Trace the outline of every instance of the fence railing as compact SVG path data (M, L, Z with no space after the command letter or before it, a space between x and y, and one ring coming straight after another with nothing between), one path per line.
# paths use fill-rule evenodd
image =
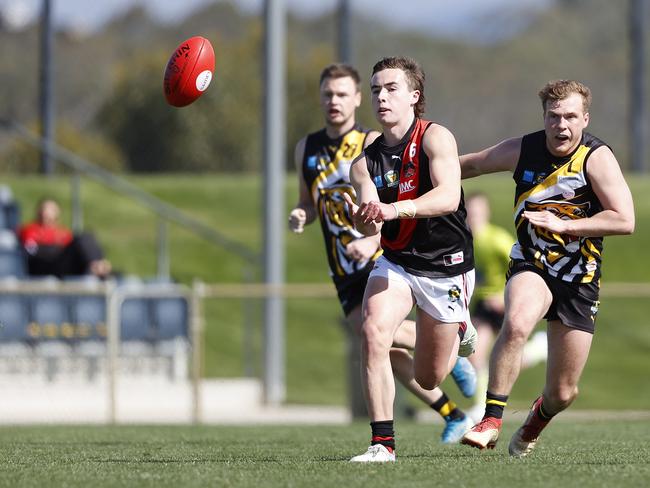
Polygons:
M191 413L189 418L195 423L201 423L203 418L201 385L203 377L204 322L203 301L207 299L251 298L265 298L271 296L290 298L323 298L334 299L336 295L333 287L328 283L295 283L278 286L269 286L261 283L243 284L207 284L197 281L190 287L174 284L150 284L144 287L119 286L112 281L91 283L59 282L54 287L52 283L35 281L5 280L0 282L0 295L13 294L31 295L40 294L55 295L63 297L78 295L98 296L105 298L107 331L106 340L106 378L108 405L106 422L115 423L119 420L117 414L119 400L117 391L120 380L117 366L120 360L120 311L125 300L132 298L153 298L182 297L187 300L189 333L190 340L189 373L187 380L190 384L191 398ZM601 292L601 297L650 297L650 283L604 283Z

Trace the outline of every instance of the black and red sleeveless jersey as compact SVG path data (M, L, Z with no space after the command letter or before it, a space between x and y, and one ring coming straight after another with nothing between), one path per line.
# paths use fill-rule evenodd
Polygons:
M466 221L466 211L462 189L459 208L453 213L431 218L401 219L384 222L381 233L381 244L386 258L402 267L413 275L434 277L459 275L474 268L472 235ZM402 140L396 146L387 146L383 135L365 149L365 157L368 170L377 190L381 203L392 203L399 200L414 199L433 189L429 168L429 159L421 145L424 133L433 122L417 119Z

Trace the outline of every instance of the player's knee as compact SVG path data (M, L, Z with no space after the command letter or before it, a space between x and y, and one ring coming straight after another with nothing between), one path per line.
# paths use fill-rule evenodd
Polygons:
M416 381L423 389L428 390L432 390L439 386L442 382L446 376L446 372L442 370L438 371L434 370L424 370L420 368L416 368L414 377Z
M551 389L547 389L546 396L547 394L548 399L558 411L566 409L578 396L578 386L563 385L559 385Z
M367 322L363 324L362 331L362 343L368 357L383 356L390 353L391 341L387 339L387 335L379 327Z
M527 322L515 316L516 317L510 317L505 320L503 327L500 333L508 343L520 345L522 347L526 342L530 333L531 328Z

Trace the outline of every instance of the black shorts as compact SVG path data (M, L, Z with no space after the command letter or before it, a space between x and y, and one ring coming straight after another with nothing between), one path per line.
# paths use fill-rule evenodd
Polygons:
M551 276L531 262L523 260L515 260L511 259L506 277L506 281L516 274L523 271L531 271L543 278L553 296L553 300L545 317L548 321L559 320L566 326L594 334L595 322L599 306L599 286L595 283L571 283Z
M496 334L501 328L503 323L504 315L503 313L492 310L487 307L484 300L478 300L474 306L471 315L472 319L477 319L488 324Z
M345 315L347 317L352 310L362 303L365 291L365 289L372 266L366 268L362 271L343 279L335 280L334 284L337 290L338 297Z

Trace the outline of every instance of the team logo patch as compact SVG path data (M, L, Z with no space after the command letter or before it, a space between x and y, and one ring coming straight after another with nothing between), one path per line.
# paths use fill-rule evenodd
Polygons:
M525 170L522 177L522 180L527 183L531 183L533 182L535 177L535 173L534 172L529 170Z
M457 285L453 285L448 291L448 297L449 301L456 303L461 297L461 290Z
M415 165L412 161L408 161L404 169L404 177L406 178L410 178L415 175L416 169Z
M544 202L525 202L525 210L530 211L548 211L561 219L568 220L583 218L587 217L587 212L589 207L589 203L575 204L563 201L553 201L549 200ZM546 243L555 245L560 244L565 247L570 243L582 240L579 236L565 235L560 236L550 231L540 227L535 227L534 231L538 238L543 239Z
M599 309L600 301L596 300L597 301L594 301L591 307L591 313L595 315L597 314Z
M393 187L397 185L398 183L398 176L396 172L397 171L391 170L384 174L384 178L386 182L388 187Z
M593 303L590 310L592 315L591 314L591 318L592 322L595 322L595 319L599 309L600 301L597 300L593 302Z
M374 183L377 188L381 188L385 185L383 185L383 180L381 176L375 176L374 179Z
M547 175L546 173L541 173L536 176L535 181L536 184L541 184L545 179Z

